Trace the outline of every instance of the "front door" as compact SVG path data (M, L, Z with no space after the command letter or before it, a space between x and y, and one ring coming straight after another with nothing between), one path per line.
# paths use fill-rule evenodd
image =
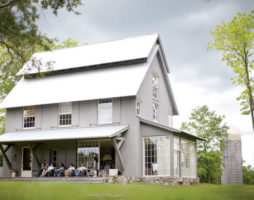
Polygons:
M21 173L21 177L32 177L32 155L31 148L27 147L23 147L22 150L22 164Z

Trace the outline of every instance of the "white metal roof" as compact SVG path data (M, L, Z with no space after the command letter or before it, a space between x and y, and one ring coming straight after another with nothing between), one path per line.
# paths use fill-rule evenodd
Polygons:
M155 44L159 36L158 34L151 34L153 35L148 35L130 38L112 41L81 46L61 49L52 51L36 53L32 56L30 60L25 64L23 68L18 74L32 74L38 72L38 67L32 67L34 62L35 61L40 63L40 72L63 70L73 68L103 64L132 60L146 58L148 57L150 52ZM51 65L47 64L51 62Z
M80 72L60 74L52 76L47 76L39 78L27 79L21 79L19 82L2 102L0 108L4 108L19 107L31 105L38 105L58 103L65 102L82 101L96 99L130 96L135 96L144 78L149 66L149 63L143 63L134 65L108 68L104 68L93 70L88 70Z
M66 128L62 129L46 130L29 130L17 132L11 132L0 135L0 143L22 142L41 141L62 140L69 140L97 138L111 138L117 136L127 130L128 130L128 125L117 125L113 126L103 126L99 127L79 128Z

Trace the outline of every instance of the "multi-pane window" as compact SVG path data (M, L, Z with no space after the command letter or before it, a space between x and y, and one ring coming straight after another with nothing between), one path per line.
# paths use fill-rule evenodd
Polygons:
M181 173L182 177L196 177L196 157L195 152L196 146L195 148L195 143L191 141L183 139L181 139Z
M179 137L174 137L174 175L175 177L179 177L180 175L180 142Z
M169 176L170 174L170 137L168 136L154 136L152 137L145 137L144 140L144 175L148 176L151 175L157 175L162 176L166 175Z
M159 96L159 91L158 84L159 80L158 76L154 75L152 75L152 97L157 100L158 100Z
M140 101L136 101L136 114L137 116L141 116L141 102Z
M153 103L152 108L152 115L153 121L158 121L159 109L159 108L158 104Z
M24 128L34 128L35 126L35 107L33 106L27 106L25 107L24 108L23 114L24 124L23 122Z
M71 125L72 123L72 103L70 102L66 103L63 103L59 104L59 125L63 126L67 125Z
M101 99L100 101L99 99L98 108L98 124L107 124L112 123L112 100L110 99Z
M93 169L93 161L94 155L95 153L98 159L98 162L100 162L99 159L100 149L100 145L98 140L79 140L77 144L77 166L80 166L81 163L84 163L85 166L90 169ZM99 167L99 163L98 166L96 167Z

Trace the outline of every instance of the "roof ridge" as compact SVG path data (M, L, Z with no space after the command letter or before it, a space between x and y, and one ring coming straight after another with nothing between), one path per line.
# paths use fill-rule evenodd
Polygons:
M101 44L113 42L118 41L131 39L148 36L157 35L157 37L159 37L159 33L152 33L154 34L149 34L136 36L128 37L117 39L108 40L100 42L89 43L85 44L77 45L78 46L65 47L57 49L54 49L46 51L37 52L32 55L34 55L44 53L51 53L57 51L61 51L63 50L76 48L80 47L84 47L88 46Z

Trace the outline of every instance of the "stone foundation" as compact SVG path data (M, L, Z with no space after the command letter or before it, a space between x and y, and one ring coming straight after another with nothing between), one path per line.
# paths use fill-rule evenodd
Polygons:
M113 183L125 184L136 183L142 183L155 184L172 185L192 185L199 184L199 179L197 178L188 178L170 177L142 177L124 176L111 176L109 177L104 177L104 182Z

